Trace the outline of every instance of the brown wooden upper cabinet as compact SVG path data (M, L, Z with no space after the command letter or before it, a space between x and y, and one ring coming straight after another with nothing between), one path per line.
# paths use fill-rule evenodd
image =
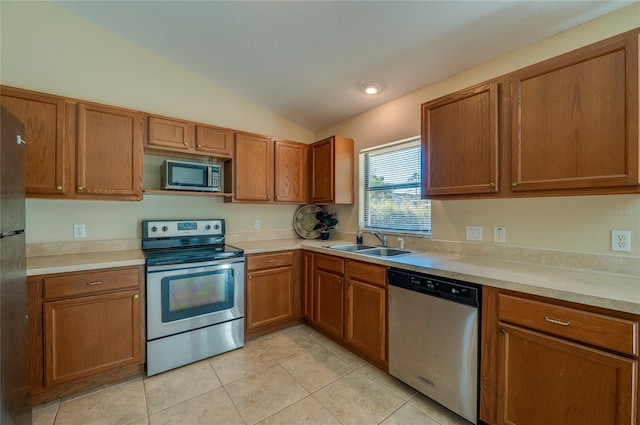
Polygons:
M229 129L158 116L148 115L148 135L145 146L149 151L172 152L177 152L226 158L230 158L233 154L233 131Z
M638 125L638 34L635 32L601 42L517 71L511 76L512 142L511 171L513 191L560 189L602 188L621 186L634 186L640 183L638 169L639 154L638 149L639 130Z
M142 113L133 111L87 103L77 103L77 144L76 155L77 159L76 194L80 196L120 196L124 199L142 199L142 161L143 157L142 134Z
M311 186L311 204L354 204L354 140L338 136L332 136L311 145L311 163L312 167Z
M21 121L25 127L25 139L28 143L25 158L25 190L28 195L50 195L57 196L67 194L71 189L69 168L71 164L70 152L71 146L65 143L65 103L64 98L3 86L0 90L2 105Z
M226 186L224 191L233 192L232 201L243 202L280 203L291 203L302 204L306 202L307 196L306 184L307 154L308 146L301 143L286 141L255 134L236 132L235 137L235 143L233 163L225 163L225 174L229 176L230 168L233 176L233 187Z
M423 196L482 193L490 193L499 191L498 178L498 90L496 82L489 82L422 104L422 192Z
M47 94L2 86L1 91L2 104L25 124L26 154L25 168L26 196L49 198L140 200L142 196L142 113L125 109L89 103Z

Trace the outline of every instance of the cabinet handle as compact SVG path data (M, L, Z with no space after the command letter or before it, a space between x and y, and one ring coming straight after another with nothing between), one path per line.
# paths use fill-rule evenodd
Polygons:
M77 189L79 191L83 191L84 189L84 187L82 186L78 186Z
M134 299L138 299L139 297L138 293L137 295L136 293L133 297Z
M272 260L268 260L267 263L274 263L277 261L274 259L270 259Z
M563 321L551 318L545 315L544 320L549 322L551 323L558 324L564 326L569 326L571 322L567 321Z
M60 190L58 191L62 190L62 186L61 185L57 185L56 188L56 190Z
M514 187L518 186L518 182L516 181L512 181L511 184L512 187Z
M492 181L489 185L489 187L494 188L496 187L496 184L493 182Z
M90 286L94 286L103 284L103 282L101 281L95 281L91 282L87 282L87 285Z

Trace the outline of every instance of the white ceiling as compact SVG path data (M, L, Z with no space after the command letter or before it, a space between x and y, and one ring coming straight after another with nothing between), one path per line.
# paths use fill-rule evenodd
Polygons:
M625 6L634 1L200 1L75 1L53 0L56 5L162 56L313 131L322 129L386 102ZM361 85L373 80L383 87L382 93L374 96L362 94Z

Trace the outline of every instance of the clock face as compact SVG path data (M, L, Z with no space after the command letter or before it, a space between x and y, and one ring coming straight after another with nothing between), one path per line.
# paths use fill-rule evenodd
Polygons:
M321 229L314 230L314 226L317 224L316 213L324 210L316 205L306 205L299 208L295 213L293 223L296 231L303 239L315 239L319 237L321 233Z

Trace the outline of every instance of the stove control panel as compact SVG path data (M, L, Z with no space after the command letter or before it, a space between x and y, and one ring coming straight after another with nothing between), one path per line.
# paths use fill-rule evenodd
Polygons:
M174 237L191 236L213 236L224 235L224 219L198 219L196 220L145 220L142 222L143 238L146 239Z

